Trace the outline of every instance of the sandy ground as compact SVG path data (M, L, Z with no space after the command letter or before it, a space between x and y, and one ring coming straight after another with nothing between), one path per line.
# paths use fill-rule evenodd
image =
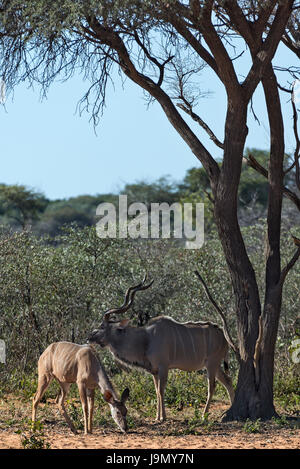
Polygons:
M72 434L64 422L61 416L57 414L54 403L50 404L52 415L49 420L49 409L47 416L40 419L43 425L44 439L49 444L51 449L192 449L300 449L300 439L299 420L288 417L279 422L260 423L256 433L248 433L243 423L234 422L225 424L220 421L222 413L226 410L227 404L220 402L213 402L211 409L209 421L203 424L194 420L188 409L181 411L168 411L168 421L161 423L155 423L152 418L137 416L133 419L134 423L127 434L123 435L115 428L113 422L105 427L96 426L92 435L84 435L81 429L77 435ZM29 416L29 403L16 411L16 404L14 404L14 416L9 420L7 404L0 405L0 449L22 449L21 435L14 432L21 427L17 423L18 417L24 420L24 411ZM12 407L10 402L10 413Z
M171 436L161 437L155 437L145 434L136 432L125 435L105 434L100 430L96 430L94 434L85 436L81 435L62 435L54 431L47 432L46 437L52 449L300 449L300 433L292 435L290 431L272 432L265 434L244 435L246 434L236 431L229 434L214 434L197 436L193 435L178 437ZM20 435L15 435L8 432L0 432L0 449L22 449Z

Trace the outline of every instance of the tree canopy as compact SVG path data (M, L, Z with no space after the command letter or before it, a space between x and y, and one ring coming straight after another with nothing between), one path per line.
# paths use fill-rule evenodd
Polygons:
M22 185L10 185L0 184L0 205L3 212L5 213L24 229L28 223L32 223L39 218L39 214L43 212L48 204L48 200L42 194L37 192Z

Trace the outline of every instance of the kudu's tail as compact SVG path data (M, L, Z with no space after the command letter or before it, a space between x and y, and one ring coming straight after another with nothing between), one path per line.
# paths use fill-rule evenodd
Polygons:
M223 362L224 366L224 370L226 374L229 374L229 363L228 365L229 361L228 357L229 353L229 350L228 350L224 358Z

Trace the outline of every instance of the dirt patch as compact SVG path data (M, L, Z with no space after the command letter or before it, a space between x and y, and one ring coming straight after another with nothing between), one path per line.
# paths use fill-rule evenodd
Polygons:
M300 439L299 420L286 416L277 421L249 423L220 423L221 415L227 408L226 404L217 401L212 404L209 420L204 423L194 415L192 409L186 409L182 411L168 410L168 421L161 423L155 423L152 418L133 413L130 431L124 436L110 423L103 426L95 425L93 435L84 435L81 429L76 436L72 434L61 417L57 414L55 404L52 402L40 410L42 414L40 420L43 425L44 438L46 442L50 444L51 449L300 449ZM19 421L25 421L30 415L30 403L20 405L8 400L0 406L0 449L22 449L21 435L15 433L16 430L21 428Z
M178 437L169 436L163 437L153 437L143 433L130 433L126 436L110 434L105 434L97 429L94 434L85 436L81 435L62 435L56 431L46 432L46 436L47 440L50 444L51 449L300 449L299 435L292 435L286 430L278 434L274 432L269 432L263 435L251 435L246 437L242 432L232 432L228 435L212 434L205 436L197 436L193 435ZM15 449L22 448L19 436L6 432L0 432L0 449Z

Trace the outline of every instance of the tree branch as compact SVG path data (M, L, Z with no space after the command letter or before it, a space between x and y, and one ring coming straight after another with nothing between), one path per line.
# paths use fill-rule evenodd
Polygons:
M249 158L245 157L243 159L247 164L258 172L266 178L268 179L268 171L261 165L257 161L250 153L247 157ZM296 206L299 211L300 211L300 199L297 195L297 194L293 192L289 189L287 187L283 187L283 194L293 202Z
M258 51L251 51L253 54L253 64L247 76L242 85L245 92L245 98L249 100L271 61L272 60L283 34L289 17L292 10L293 0L288 0L285 2L278 6L275 17L269 30L269 33Z
M285 35L283 35L281 40L285 46L289 48L290 50L296 54L299 59L300 57L300 48L298 44L292 40L291 39L286 33Z
M194 50L212 69L221 80L219 71L218 66L214 58L201 43L200 41L195 38L195 37L186 26L182 20L178 15L173 14L170 11L170 21L173 26L177 31L191 46ZM199 28L197 25L197 31Z
M295 178L296 186L300 192L300 170L299 166L300 150L300 140L298 132L298 114L295 101L295 85L296 81L295 80L292 86L292 89L288 89L284 87L277 83L279 89L291 95L291 102L293 114L293 128L295 139L296 144L294 154L294 161L290 166L284 173L286 176L295 166Z
M224 84L228 94L233 98L234 95L237 99L241 99L241 88L232 62L225 47L222 42L221 39L214 28L211 21L212 6L213 2L210 1L205 3L205 7L203 7L200 25L203 36L211 51L217 64L219 72L219 76Z
M177 106L178 107L191 116L192 119L196 122L206 131L210 138L219 148L224 149L224 144L218 139L210 128L197 114L193 112L192 107L189 105L185 105L181 103L178 103Z
M96 33L99 40L113 49L118 54L120 66L125 75L150 94L154 98L158 101L170 122L179 134L188 145L197 158L198 158L207 172L212 184L216 185L218 181L220 170L218 165L214 159L190 128L177 110L170 97L166 94L162 88L149 77L137 70L131 59L128 51L121 37L111 28L107 28L100 24L95 17L89 17L89 24L92 30Z
M295 84L294 82L291 102L293 111L293 127L295 139L296 144L294 153L295 173L295 179L296 185L299 191L300 191L300 170L299 166L300 150L300 140L298 132L298 115L295 100L295 94L294 87L295 89Z
M221 309L215 301L212 296L204 280L200 274L196 269L194 272L200 281L203 286L207 296L209 300L212 304L218 313L221 317L223 325L225 337L228 343L235 353L237 357L238 361L240 361L240 357L238 349L232 340L229 332L226 319L224 314Z
M245 40L249 47L253 49L257 46L257 37L254 36L251 29L251 23L247 21L247 20L241 8L238 4L236 0L226 0L224 3L224 7L229 16L231 20L232 24L239 33Z
M261 36L264 31L267 27L268 21L276 5L277 1L278 0L270 0L267 4L263 4L261 8L261 12L258 17L255 23L254 24L254 29L255 35L257 35Z
M148 50L145 45L141 40L138 35L136 31L134 33L134 37L138 45L140 46L144 53L147 58L154 64L158 67L159 71L159 78L157 84L157 86L161 87L164 77L164 75L165 65L169 62L174 58L174 56L170 56L161 64L155 57L151 56L150 52Z
M294 254L290 261L288 262L286 266L282 269L279 282L279 286L282 288L283 285L286 277L289 272L293 267L299 258L300 256L300 244L297 250Z

